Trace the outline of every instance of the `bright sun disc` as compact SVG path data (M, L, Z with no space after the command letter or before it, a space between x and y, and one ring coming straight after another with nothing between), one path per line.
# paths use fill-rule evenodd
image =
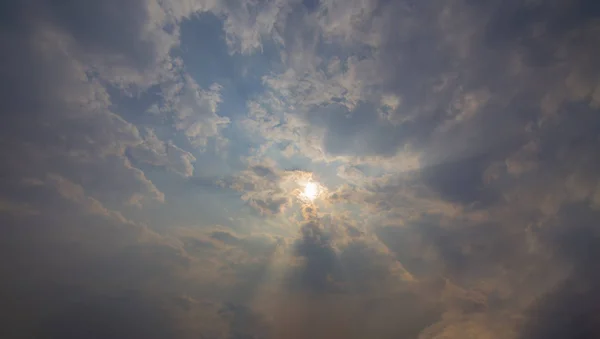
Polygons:
M311 201L312 201L317 197L318 193L318 187L316 183L310 182L305 185L303 195L308 199Z

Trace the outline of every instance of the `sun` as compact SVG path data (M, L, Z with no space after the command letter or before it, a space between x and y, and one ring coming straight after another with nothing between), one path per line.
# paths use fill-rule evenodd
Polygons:
M309 182L307 183L306 183L304 188L303 195L307 200L313 201L318 196L319 192L319 188L317 184L313 182Z

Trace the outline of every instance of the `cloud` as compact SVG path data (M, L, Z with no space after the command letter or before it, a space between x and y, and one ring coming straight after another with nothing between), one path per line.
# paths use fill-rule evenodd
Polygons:
M484 18L492 17L491 7L471 7L460 1L440 5L380 4L381 14L370 16L378 7L376 3L366 2L340 9L335 3L320 4L323 11L319 14L322 20L333 20L325 26L336 27L329 33L355 43L345 46L344 53L353 53L356 43L376 42L377 50L361 59L340 56L308 48L296 50L297 39L318 39L313 31L301 28L289 33L285 52L293 54L309 53L313 61L308 69L288 61L284 72L266 77L265 82L271 90L262 100L267 117L279 122L274 128L260 131L268 140L283 144L292 143L300 152L313 158L324 155L394 155L402 147L421 153L424 165L455 160L487 152L511 142L511 138L519 137L518 128L527 121L521 116L498 113L508 105L519 104L514 87L505 87L493 77L486 81L482 76L496 74L495 69L507 69L513 83L518 83L520 89L540 98L535 89L545 86L529 81L531 72L538 72L534 65L519 73L511 73L516 56L529 52L527 46L515 45L506 46L505 51L485 61L481 59L489 53L488 43L494 44L497 38L490 33L503 16L491 18L489 26ZM402 110L387 109L381 122L372 112L379 105L381 97L402 96ZM557 32L539 39L556 48L564 32ZM297 119L272 113L282 111L302 117L306 124L298 123ZM415 17L433 23L425 27L416 24ZM529 12L530 7L515 5L511 10ZM306 13L302 19L309 23L315 13ZM356 21L345 21L355 10L358 14L353 17ZM569 60L569 67L579 67L577 62ZM491 83L494 91L494 100L490 100ZM323 40L324 44L334 45L335 41ZM360 39L376 35L379 39ZM403 32L394 36L386 32ZM547 83L560 83L563 79ZM340 91L332 92L339 85ZM418 43L419 48L411 48Z
M23 177L44 178L49 171L80 181L94 181L89 178L96 173L102 178L112 173L112 177L126 184L120 186L116 181L106 182L107 186L97 185L93 189L99 196L115 198L126 202L132 195L137 194L161 201L163 195L140 171L133 167L123 155L127 148L136 147L141 141L137 128L109 110L110 101L104 88L96 81L87 76L77 61L71 60L58 48L48 46L44 51L30 50L19 50L15 53L25 53L24 60L32 60L26 64L32 67L14 79L16 88L30 88L28 97L18 96L8 96L3 116L12 116L16 117L11 124L4 126L5 134L8 141L2 151L2 156L10 174L18 180ZM53 42L55 37L50 29L31 40L34 48L41 47ZM45 79L54 71L58 72L55 77L56 82L50 84L50 79ZM116 183L121 193L116 197L116 191L111 189ZM5 65L10 78L12 70L11 65ZM35 68L41 68L41 72L37 72Z
M520 336L531 338L553 338L578 336L584 338L592 338L598 335L600 329L594 319L598 316L598 312L595 301L598 300L598 275L590 266L597 247L598 235L593 225L597 212L593 212L581 207L573 207L563 210L560 214L561 221L571 224L571 228L557 230L552 236L556 253L570 264L571 270L569 276L556 285L553 289L544 294L534 303L528 312L528 317Z
M291 284L297 284L298 288L305 289L310 293L324 294L343 290L339 283L341 273L340 268L335 251L332 247L330 242L329 235L323 232L320 225L316 222L309 221L302 226L301 231L301 237L295 246L297 257L303 260L296 276L291 277Z
M182 175L191 175L194 156L171 143L163 143L151 133L141 136L138 127L116 112L117 102L147 88L169 73L162 68L168 62L170 49L177 43L177 36L162 29L168 20L158 3L150 1L133 1L126 3L64 3L33 1L12 6L13 19L2 24L2 44L7 50L6 62L1 66L3 108L1 113L3 141L0 153L4 165L1 186L11 197L7 212L3 212L2 272L12 277L0 289L6 304L1 311L7 325L2 331L4 337L36 336L77 337L89 332L102 336L160 337L176 335L183 326L176 307L169 300L170 289L184 284L184 273L190 269L190 260L172 239L152 231L144 222L131 216L129 205L145 206L149 203L165 203L164 195L145 174L130 161L129 155L149 156L144 161L164 164ZM38 213L22 213L20 206L25 206ZM153 289L154 283L165 288ZM136 313L136 320L126 320Z
M49 198L39 214L2 214L1 218L8 228L3 230L2 248L4 252L15 256L2 256L2 273L11 275L11 280L0 283L0 293L7 301L7 308L2 308L2 314L11 323L1 331L8 336L21 335L78 336L82 333L93 332L99 335L130 336L137 337L171 335L186 338L200 334L224 336L228 333L254 333L252 319L230 319L227 303L217 295L246 300L252 292L247 286L261 281L261 267L266 265L277 244L277 240L265 235L243 236L226 230L198 231L183 229L180 233L172 231L167 235L158 234L144 225L126 220L119 213L109 210L94 199L87 197L81 187L57 177L51 177L48 182L55 186L38 185L34 187L38 195ZM68 323L81 317L94 317L94 321L80 320L76 327L68 327ZM133 322L125 322L131 312L140 314ZM118 312L107 312L114 307L120 308Z
M91 214L100 215L109 218L114 219L118 222L127 223L129 222L121 213L109 210L102 205L99 201L86 195L82 187L69 181L58 175L49 174L48 178L49 184L53 186L60 196L79 205L81 205L84 210Z
M156 0L135 0L124 4L113 1L101 3L72 1L59 5L51 1L35 1L17 6L16 10L22 20L26 20L39 29L50 26L64 34L62 42L70 49L73 56L90 66L103 78L126 87L132 84L146 86L154 82L161 76L160 64L169 58L169 50L178 43L177 31L168 32L162 28L175 18L170 17Z
M153 130L148 129L144 138L144 142L137 147L130 150L130 154L137 160L159 167L165 167L177 174L185 177L189 177L193 175L194 168L193 164L197 159L190 153L180 148L171 141L165 142L159 139Z
M108 336L113 337L135 337L158 338L175 335L172 325L156 306L149 304L147 300L136 298L104 298L98 297L97 300L92 300L81 302L69 307L58 317L48 320L44 327L43 335L49 338L72 338L88 336L91 331L93 337L100 338ZM155 324L152 328L147 327L148 322ZM106 326L101 324L111 324Z
M376 333L382 337L415 336L423 329L435 321L439 313L433 301L420 298L412 277L380 242L361 233L342 219L331 217L319 217L313 208L306 206L303 211L305 220L299 230L299 235L289 249L290 256L282 267L284 274L279 288L264 290L258 297L255 307L268 317L272 337L287 336L294 338L336 336L358 338L370 333ZM389 322L391 316L396 322Z
M351 1L203 1L189 0L73 1L33 0L0 5L0 43L6 52L0 67L0 162L0 272L4 278L0 283L2 337L80 337L90 332L102 337L247 338L509 338L598 337L598 275L593 268L598 236L595 225L600 207L599 109L598 6L592 1ZM201 35L180 41L181 24L209 25L203 34L217 34L195 48ZM324 191L315 201L297 199L308 179L318 181Z
M229 124L229 119L216 114L217 107L221 100L219 94L221 87L217 84L213 84L208 91L202 90L195 81L188 74L184 74L182 77L172 82L166 83L163 87L165 106L160 110L173 113L178 121L175 124L176 129L183 131L193 145L201 149L206 149L209 137L216 138L220 137L220 130Z
M2 331L5 336L10 337L23 335L59 337L91 332L109 335L141 335L149 330L143 321L151 319L165 319L156 324L156 333L171 333L174 328L164 316L160 307L142 296L141 285L148 284L156 277L157 272L164 274L182 266L181 255L162 238L142 225L136 225L124 220L122 216L103 207L97 201L85 196L80 188L59 178L51 178L57 185L58 191L48 197L54 198L51 206L40 207L41 214L14 218L2 214L3 224L7 225L2 242L3 253L11 255L2 257L3 274L11 275L11 280L1 283L0 291L7 303L1 314L7 321ZM138 321L130 322L125 321L130 313L139 311ZM37 193L48 196L54 189L49 191L43 190ZM68 326L74 319L79 319L76 327ZM119 312L107 312L119 304ZM93 317L98 321L88 321L80 317ZM129 289L125 286L137 286L136 290Z
M291 9L289 5L286 1L275 0L261 4L249 2L247 3L241 3L237 6L226 7L224 11L226 18L224 22L224 29L226 33L226 41L229 47L233 51L243 53L251 53L257 50L262 50L262 38L278 40L277 31L277 26L282 17L285 17Z
M258 162L254 159L249 159L248 168L239 172L237 176L223 180L221 184L242 193L241 198L257 211L264 215L275 215L284 212L285 208L291 205L292 201L298 197L302 182L306 182L311 176L309 172L290 170L283 170L276 168L272 162Z

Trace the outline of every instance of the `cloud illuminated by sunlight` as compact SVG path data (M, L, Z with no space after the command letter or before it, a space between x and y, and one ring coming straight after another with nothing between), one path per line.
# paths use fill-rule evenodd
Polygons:
M326 190L324 186L317 182L312 180L308 180L299 183L302 189L298 192L298 196L300 200L306 203L312 203Z
M310 182L306 184L304 188L303 195L308 199L312 201L318 196L318 188L317 184L313 182Z

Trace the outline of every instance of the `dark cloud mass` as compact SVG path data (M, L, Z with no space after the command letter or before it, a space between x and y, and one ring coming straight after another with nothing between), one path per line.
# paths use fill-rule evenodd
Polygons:
M600 274L596 268L600 249L600 2L589 0L435 0L431 1L333 0L222 1L218 0L8 0L0 5L0 338L164 338L249 339L310 338L519 339L600 338Z

